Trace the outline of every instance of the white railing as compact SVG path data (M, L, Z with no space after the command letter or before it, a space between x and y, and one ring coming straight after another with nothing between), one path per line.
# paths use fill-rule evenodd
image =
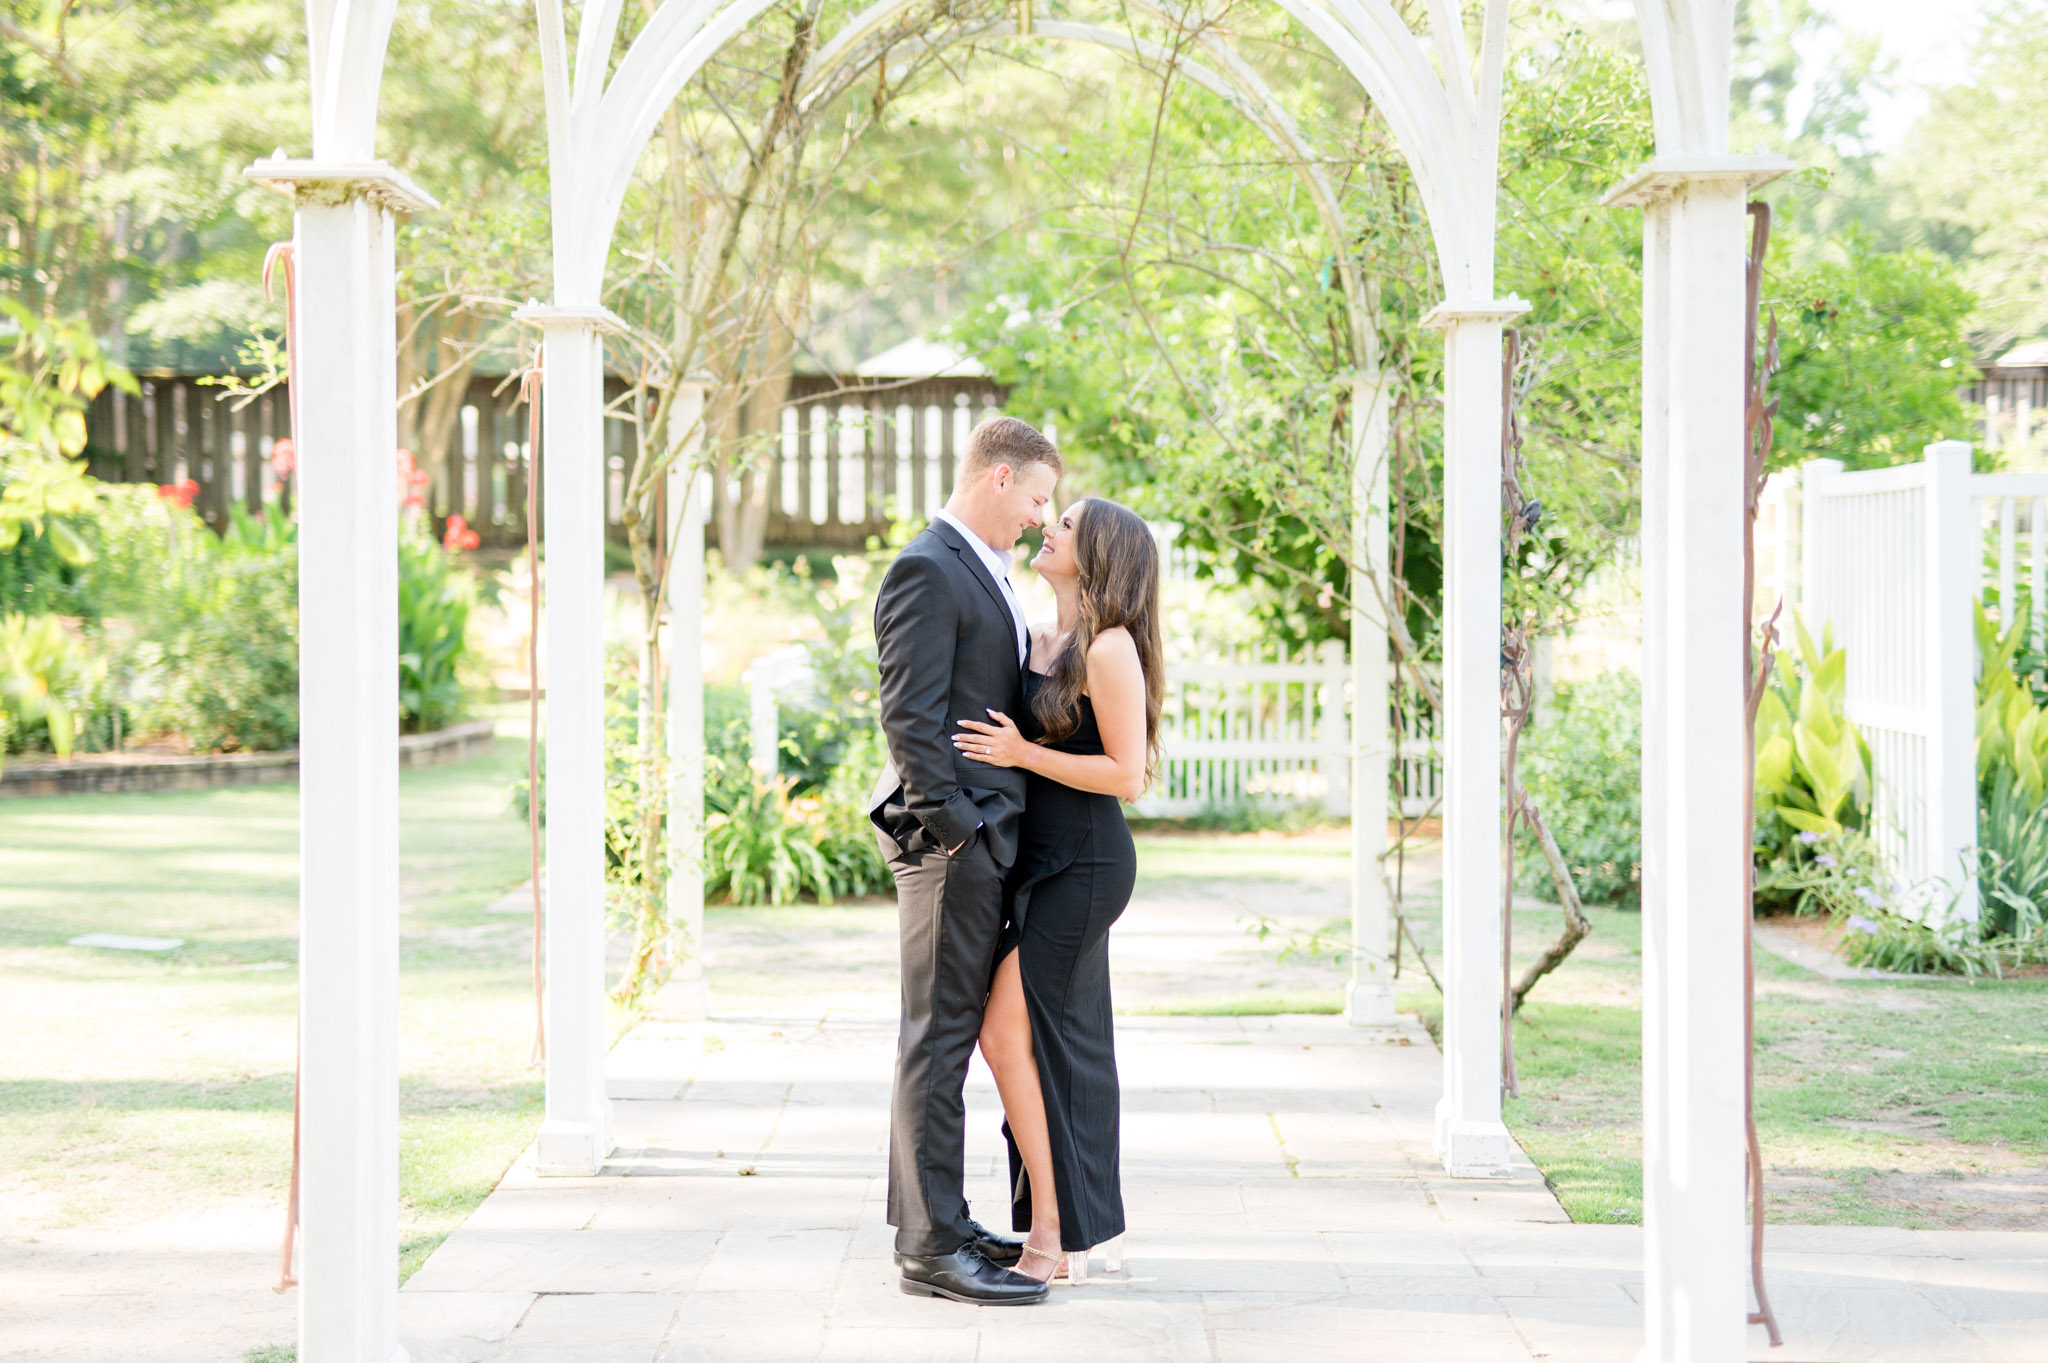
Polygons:
M1976 655L1971 606L1995 586L1994 618L2010 618L2023 570L2034 603L2048 595L2048 475L1971 474L1969 443L1952 440L1929 446L1923 463L1849 473L1835 460L1816 460L1770 481L1759 515L1759 611L1766 614L1781 597L1818 639L1826 627L1847 654L1847 711L1871 744L1875 834L1897 873L1939 905L1948 902L1936 884L1960 891L1959 910L1973 913L1974 891L1964 871L1963 855L1976 841L1975 704ZM2038 644L2044 625L2038 605L2028 630Z
M1312 653L1247 649L1219 662L1170 662L1162 717L1163 755L1159 777L1134 809L1144 817L1178 817L1247 804L1271 806L1314 803L1339 816L1349 814L1349 665L1343 645L1332 640ZM749 690L752 763L761 771L775 770L782 703L807 703L812 685L807 652L801 644L764 656L742 678ZM1442 781L1428 724L1412 720L1402 736L1401 759L1395 768L1401 813L1416 818L1435 809Z
M1290 653L1279 646L1244 650L1222 660L1170 662L1163 715L1163 758L1159 777L1135 809L1145 817L1177 817L1244 804L1273 805L1316 803L1337 816L1350 813L1349 663L1343 645L1331 640L1313 652ZM1442 783L1429 731L1413 724L1403 736L1398 775L1401 811L1412 817L1434 807Z
M1213 662L1181 662L1169 666L1162 718L1163 757L1158 778L1135 809L1147 817L1173 817L1253 802L1319 802L1332 813L1348 812L1349 739L1345 700L1350 670L1341 643L1327 642L1315 653L1292 654L1277 646Z

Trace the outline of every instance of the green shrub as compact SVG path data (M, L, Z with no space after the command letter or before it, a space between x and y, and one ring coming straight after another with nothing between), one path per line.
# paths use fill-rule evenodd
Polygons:
M2009 943L2016 963L2048 957L2048 806L2022 792L2018 774L2009 768L1996 772L1992 791L1980 807L1975 854L1979 912L1978 933L1983 940Z
M295 745L298 732L297 546L290 540L270 554L227 549L203 535L192 543L209 546L184 565L179 599L166 615L139 623L154 643L154 697L139 707L138 729L182 734L196 751L271 750Z
M401 534L399 547L398 602L401 731L422 733L444 727L461 716L466 696L459 672L466 659L469 620L476 597L474 576L456 566L454 553L419 533Z
M1825 630L1819 647L1795 614L1792 621L1796 651L1779 652L1755 722L1757 843L1772 857L1782 852L1792 836L1804 832L1828 834L1867 827L1871 787L1869 750L1857 728L1846 716L1846 651L1833 647L1831 632Z
M104 675L104 663L92 660L82 642L69 634L55 616L0 615L0 755L13 743L25 748L46 747L61 758L70 756L78 723L90 712L96 674Z
M1780 856L1758 867L1756 894L1758 904L1803 915L1838 918L1885 909L1906 892L1906 887L1892 878L1875 840L1857 829L1831 834L1807 830L1794 834Z
M808 898L830 904L836 889L833 867L821 844L821 822L814 799L804 809L792 798L789 778L764 776L743 765L736 770L727 762L707 790L704 860L706 894L741 904L787 905Z
M1904 974L1959 974L1972 977L2001 974L1997 948L1981 938L1976 924L1964 920L1937 921L1933 926L1887 908L1875 907L1866 912L1850 914L1838 920L1841 926L1841 953L1851 964Z
M838 893L854 897L893 892L894 879L882 855L875 828L868 813L868 799L886 758L886 747L878 726L855 736L820 794L821 845L830 863Z
M1639 909L1641 900L1641 815L1640 682L1632 675L1618 672L1557 688L1555 704L1546 707L1523 736L1518 752L1518 774L1569 866L1582 900ZM1533 839L1525 833L1517 835L1518 891L1547 899L1556 894Z

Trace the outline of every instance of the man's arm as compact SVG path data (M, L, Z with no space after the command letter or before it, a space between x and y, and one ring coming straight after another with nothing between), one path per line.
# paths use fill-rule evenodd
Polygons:
M955 772L949 710L954 657L958 638L958 604L939 563L920 555L904 555L891 566L876 600L876 635L880 677L880 719L891 756L904 787L904 804L943 849L956 849L971 837L981 820L980 811L960 787Z

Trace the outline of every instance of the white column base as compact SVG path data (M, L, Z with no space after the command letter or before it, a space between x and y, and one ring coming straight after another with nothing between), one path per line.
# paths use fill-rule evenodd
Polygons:
M1454 1121L1448 1103L1440 1101L1436 1111L1435 1150L1447 1174L1454 1178L1497 1179L1511 1176L1515 1142L1503 1123L1496 1121Z
M1346 989L1345 1017L1348 1024L1355 1027L1383 1026L1395 1024L1399 1019L1395 1010L1394 992L1391 985L1353 982Z
M707 978L699 976L690 980L673 976L654 996L651 1016L668 1021L702 1021L710 1015L710 992Z
M610 1103L607 1099L602 1103L600 1120L596 1124L552 1120L544 1121L539 1130L536 1149L536 1174L547 1177L592 1177L600 1172L612 1148L610 1130Z

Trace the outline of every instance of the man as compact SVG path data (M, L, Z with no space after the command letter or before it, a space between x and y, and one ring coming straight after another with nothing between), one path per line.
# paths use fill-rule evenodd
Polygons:
M980 1304L1025 1304L1045 1300L1046 1285L1010 1270L1021 1254L1021 1241L987 1231L969 1216L964 1191L964 1081L983 1016L1001 924L1003 875L1015 859L1025 786L1021 769L988 767L958 755L950 740L960 718L1021 712L1027 626L1009 578L1010 553L1022 531L1041 524L1062 467L1053 443L1024 421L997 416L973 429L955 490L944 511L899 554L885 578L876 603L881 715L889 756L869 806L898 888L902 967L901 1023L892 1108L888 1205L904 1292Z

